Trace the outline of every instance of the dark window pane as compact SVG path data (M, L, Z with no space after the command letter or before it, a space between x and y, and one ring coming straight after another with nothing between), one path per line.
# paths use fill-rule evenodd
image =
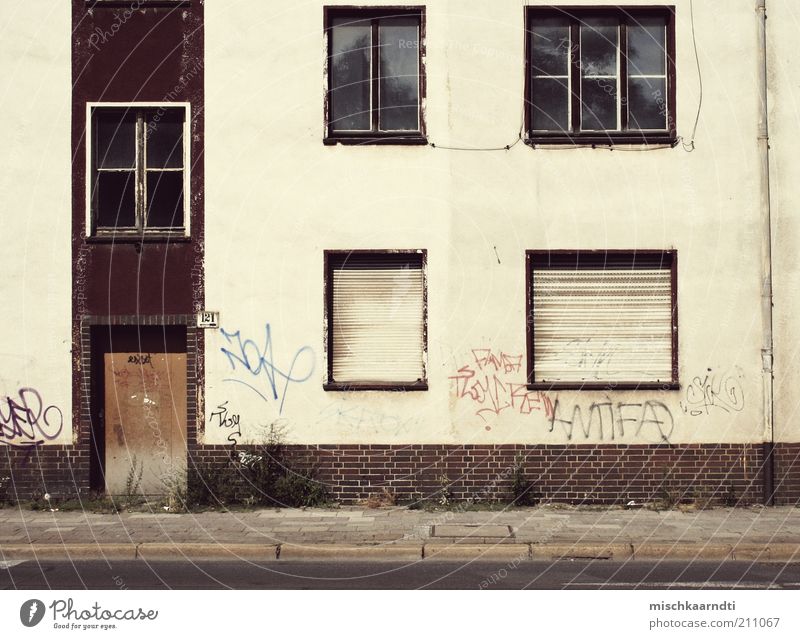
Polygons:
M96 204L96 222L99 227L135 227L135 171L110 172L100 171L96 175L93 200Z
M543 131L560 131L565 132L569 130L568 104L569 96L567 80L548 78L534 78L533 83L532 108L533 129Z
M380 64L380 130L418 130L419 100L419 50L418 19L404 17L381 20L379 24Z
M136 117L134 113L117 110L95 109L95 154L97 166L101 168L134 168L136 159Z
M615 20L601 19L593 19L584 21L580 28L581 40L580 44L582 73L584 76L599 75L617 75L618 35L617 23Z
M665 79L629 78L628 84L629 88L628 99L628 126L632 129L657 129L662 130L666 129L666 117L667 107Z
M330 66L331 78L331 125L333 130L371 130L370 101L371 28L368 22L357 22L350 19L334 19L331 33L332 43L332 57Z
M584 78L581 85L582 91L581 97L582 117L582 130L617 130L617 79L598 79Z
M568 74L570 43L570 34L567 20L556 18L543 18L536 20L536 24L532 25L532 71L534 75L548 75L563 76Z
M168 172L147 172L147 208L146 227L183 227L183 172L176 171Z
M184 108L163 108L158 110L148 112L145 121L146 152L147 160L146 164L148 168L183 168L183 136L185 113Z
M663 18L646 17L638 20L627 28L628 40L628 74L633 75L665 75L665 22Z

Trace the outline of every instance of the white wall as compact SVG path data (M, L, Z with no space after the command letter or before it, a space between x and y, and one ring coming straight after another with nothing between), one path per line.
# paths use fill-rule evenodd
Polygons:
M800 157L797 150L797 143L800 138L800 74L796 44L800 21L800 7L791 0L768 0L768 27L769 72L768 76L770 115L771 176L775 305L774 303L775 401L776 441L795 442L800 440L800 407L797 390L797 369L800 362L800 265L798 259L800 192L797 185L800 174Z
M72 443L73 437L71 422L71 262L70 258L71 206L70 110L71 106L70 3L45 0L0 3L0 113L0 141L0 206L2 210L3 247L0 286L4 329L0 334L0 414L3 418L3 442L22 444L31 439L14 428L14 420L9 418L9 402L16 403L17 424L26 434L31 426L24 417L26 404L34 416L35 439L41 438L42 430L53 439L45 443ZM56 437L61 412L64 426Z
M286 373L297 352L307 346L296 362L295 377L311 376L305 383L289 383L280 415L266 376L233 371L220 349L228 345L219 331L206 332L206 443L223 442L230 432L212 415L225 400L230 413L240 415L243 441L257 439L260 427L280 418L294 443L575 443L611 441L649 444L662 440L655 418L673 443L761 441L758 182L755 14L749 1L730 2L722 16L714 3L695 2L696 35L704 83L703 108L693 154L678 148L649 151L570 149L533 150L520 144L508 152L470 153L420 147L323 147L324 48L322 2L281 5L256 0L206 1L206 307L220 311L223 329L252 339L263 349L265 324L270 323L275 367ZM472 348L525 355L524 250L607 248L678 249L680 391L549 393L569 420L574 406L607 401L641 405L622 409L624 436L605 412L602 436L596 418L587 437L576 424L571 440L558 423L553 432L543 410L508 408L486 423L475 412L484 406L457 395L453 377L461 366L474 364ZM429 346L429 391L416 393L323 392L323 250L338 248L428 248ZM429 140L439 144L500 147L514 140L519 129L523 95L523 2L437 1L427 9L427 120ZM678 133L689 138L699 100L688 0L677 4ZM698 417L685 413L683 405L695 376L701 384L708 373L714 384L738 384L744 400L742 411L709 405ZM524 358L521 371L498 375L504 382L525 382ZM243 384L225 381L234 378L254 385L268 401ZM279 401L286 381L277 378Z

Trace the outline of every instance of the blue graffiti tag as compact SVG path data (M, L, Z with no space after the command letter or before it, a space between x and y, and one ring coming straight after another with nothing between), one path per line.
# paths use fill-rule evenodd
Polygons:
M227 357L232 371L245 371L254 378L263 374L266 378L266 384L274 400L279 402L279 413L281 415L290 382L299 383L307 381L315 371L315 359L313 349L309 346L302 347L295 353L287 373L280 370L274 363L270 323L266 323L265 328L265 337L263 349L259 347L252 339L242 339L240 331L230 333L221 328L221 333L233 350L224 347L220 349ZM298 360L305 351L311 354L311 364L310 369L304 377L294 376L294 370ZM223 381L230 381L242 384L250 388L266 401L270 400L255 386L247 381L235 378L227 378ZM279 381L284 380L282 387L279 392Z

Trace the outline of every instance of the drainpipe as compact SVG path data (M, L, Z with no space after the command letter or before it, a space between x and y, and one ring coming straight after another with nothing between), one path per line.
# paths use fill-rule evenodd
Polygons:
M758 29L758 68L757 72L759 97L758 142L760 165L761 266L762 284L761 291L762 341L763 419L763 469L762 473L763 485L763 504L773 506L775 489L774 472L774 429L773 406L773 341L771 227L771 220L768 111L767 92L767 71L766 0L756 0L756 9Z

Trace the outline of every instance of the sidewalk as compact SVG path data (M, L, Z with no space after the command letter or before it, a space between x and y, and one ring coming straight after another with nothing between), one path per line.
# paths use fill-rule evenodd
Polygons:
M608 509L604 510L543 506L532 508L497 511L421 511L402 508L371 509L355 508L260 510L241 512L212 512L196 514L142 513L104 514L0 509L0 560L29 559L180 559L243 558L254 560L319 559L386 559L411 561L421 559L513 559L593 558L612 559L720 559L778 561L800 561L800 507L719 509L693 512Z

